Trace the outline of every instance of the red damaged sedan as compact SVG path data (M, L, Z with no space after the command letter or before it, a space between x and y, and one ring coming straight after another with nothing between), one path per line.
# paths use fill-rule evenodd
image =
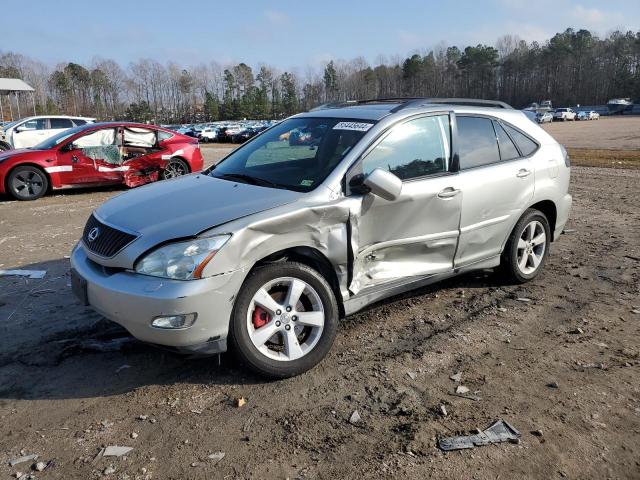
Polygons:
M123 184L129 187L134 187L159 180L172 178L201 170L203 166L203 159L196 139L159 127L142 124L114 122L89 124L66 130L31 148L0 152L0 193L7 193L19 200L35 200L51 189L56 189L114 184Z

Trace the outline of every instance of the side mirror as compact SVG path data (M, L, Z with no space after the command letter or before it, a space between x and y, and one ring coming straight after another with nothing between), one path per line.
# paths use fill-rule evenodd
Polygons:
M77 145L76 147L73 142L69 142L69 143L64 144L59 150L63 152L70 152L77 149Z
M394 201L400 196L402 188L402 180L392 173L376 167L364 180L364 185L368 186L373 194L389 201Z
M349 183L349 188L353 193L362 194L371 193L389 201L394 201L400 196L402 188L402 181L395 175L383 169L377 168L368 175L360 174L353 176Z

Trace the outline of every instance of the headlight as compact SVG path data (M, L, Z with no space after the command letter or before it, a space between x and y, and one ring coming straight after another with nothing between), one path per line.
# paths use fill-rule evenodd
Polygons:
M156 249L139 260L135 267L135 271L140 274L181 280L200 279L204 268L219 250L229 239L231 235L220 235L207 238L200 238L188 241L169 244Z

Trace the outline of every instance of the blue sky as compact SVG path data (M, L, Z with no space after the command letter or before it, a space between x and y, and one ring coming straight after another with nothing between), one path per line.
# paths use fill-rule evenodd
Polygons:
M346 59L362 56L374 63L380 54L390 57L428 50L439 44L465 46L469 44L492 43L503 34L516 34L527 41L544 40L567 27L587 28L601 35L618 28L640 31L640 0L601 1L537 0L436 1L426 0L379 0L259 1L255 0L225 1L108 0L104 1L70 0L59 2L48 0L11 1L2 7L5 18L0 36L0 50L22 53L51 64L67 61L88 63L95 57L111 58L123 64L142 58L152 58L161 62L174 61L185 66L214 60L222 64L243 61L251 65L266 63L282 69L316 67L331 58Z

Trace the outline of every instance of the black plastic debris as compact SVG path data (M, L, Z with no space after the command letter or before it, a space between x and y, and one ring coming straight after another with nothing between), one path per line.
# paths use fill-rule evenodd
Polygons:
M503 420L499 420L483 431L477 434L465 436L449 437L439 439L438 444L439 448L446 451L465 449L469 449L480 446L497 443L517 441L521 433L507 422Z

